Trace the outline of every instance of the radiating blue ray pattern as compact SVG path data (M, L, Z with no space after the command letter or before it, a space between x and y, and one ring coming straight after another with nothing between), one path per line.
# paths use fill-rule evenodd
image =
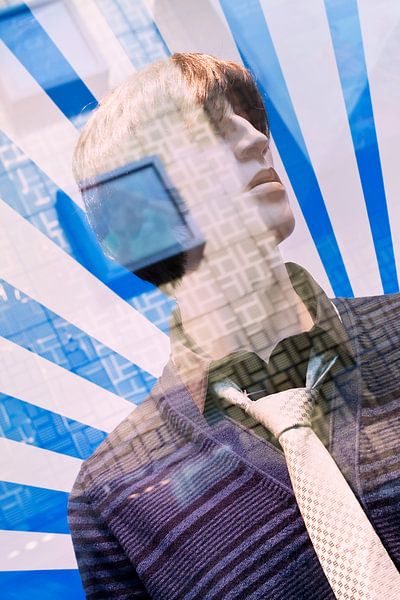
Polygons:
M325 4L346 107L363 191L376 252L384 293L393 293L399 291L397 274L380 158L371 97L356 0L325 0Z
M0 572L0 586L4 600L20 600L29 598L29 600L85 600L85 596L80 579L78 571L72 570L53 570L51 571L25 571L20 573L16 572Z
M16 441L81 459L85 459L90 456L106 436L104 432L74 420L62 416L56 413L36 406L16 398L0 393L0 436Z
M0 482L0 491L2 499L2 509L0 513L0 530L6 530L27 531L49 533L69 533L67 518L67 506L68 494L64 492L51 490L25 485L6 482Z
M63 113L68 118L78 114L82 111L92 109L97 105L97 101L43 28L24 2L14 7L3 10L0 14L0 37L27 70Z
M142 401L154 384L154 378L136 367L75 327L3 281L0 296L0 334L12 341L112 392L135 403ZM70 230L83 224L82 211L64 194L57 195L57 188L40 169L21 153L4 134L0 134L0 196L16 211L83 266L89 267L74 246ZM2 395L2 433L11 439L31 440L41 447L85 458L90 455L104 437L104 433L19 400ZM0 529L60 533L68 533L66 513L67 493L0 481ZM165 44L143 6L133 3L122 2L113 7L111 2L98 2L106 17L114 7L113 29L135 66L139 68L169 54ZM23 573L0 573L0 583L6 598L84 598L78 573L74 571L44 571ZM168 331L168 319L173 304L158 291L122 268L109 265L115 278L102 281L164 331ZM54 76L70 75L73 70L54 44L26 8L23 12L26 27L41 41L35 51L45 53L41 58L26 55L26 47L17 47L19 40L13 39L9 28L6 41L22 63L48 94L46 83ZM50 97L74 124L76 115L86 104L90 110L95 106L94 99L75 72L72 80ZM72 107L69 96L72 90L78 91ZM43 67L44 57L51 69L49 74Z
M22 153L15 149L16 153L22 161L18 160L18 168L0 172L0 197L46 236L69 254L78 262L122 298L130 299L141 294L155 290L154 286L136 276L104 255L88 223L84 211L68 197L65 193L58 189L40 169L29 160L25 161ZM0 133L1 143L5 146L12 145L5 135ZM26 183L23 190L21 190L21 183Z
M164 58L170 54L168 47L161 35L156 24L152 19L147 8L142 0L120 0L116 1L104 0L97 0L97 4L106 18L109 25L118 39L136 69L140 69L157 60Z
M352 295L352 288L306 144L280 61L259 0L219 0L225 18L244 63L255 75L267 106L273 136L319 255L336 295ZM168 332L168 319L174 304L158 291L122 268L105 259L87 225L83 212L26 156L0 131L0 196L22 217L163 331ZM370 89L356 0L324 0L339 76L383 287L385 293L398 291L398 280ZM154 378L88 335L4 281L0 280L0 335L63 368L133 403L140 403L154 384ZM27 6L23 4L0 11L0 38L70 122L78 128L87 115L79 116L82 110L91 111L98 101ZM105 436L104 432L3 393L0 387L0 436L82 459L88 458ZM67 493L0 481L0 529L31 532L69 533L66 514ZM97 5L136 70L169 55L170 50L144 3L138 0L97 0ZM0 572L1 596L7 599L79 600L84 598L78 572L74 570Z
M101 387L137 404L141 402L154 384L155 378L145 372L59 316L27 296L9 284L0 280L0 336L13 342ZM168 319L168 314L157 311L154 305L141 309L143 313L163 321L164 326ZM109 374L113 372L113 379Z

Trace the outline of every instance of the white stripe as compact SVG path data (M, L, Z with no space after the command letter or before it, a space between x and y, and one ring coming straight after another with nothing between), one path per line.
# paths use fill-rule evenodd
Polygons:
M290 236L279 245L282 257L286 262L290 261L299 264L307 270L330 297L334 296L332 288L308 228L296 197L278 151L272 139L271 140L271 148L274 162L274 166L287 191L290 203L295 219L295 230Z
M58 187L66 192L79 206L83 206L78 188L73 178L71 168L73 150L78 138L78 131L59 109L4 43L0 39L0 62L3 74L0 78L0 88L2 99L0 106L0 128L14 144L38 166Z
M400 279L400 184L398 155L399 151L400 127L399 113L400 99L400 38L399 34L400 20L400 4L398 0L387 0L380 2L373 0L363 0L358 6L371 95L377 136L387 202L398 274Z
M200 2L196 0L144 0L152 17L171 52L204 52L228 60L240 61L240 56L229 28L228 28L219 3L212 0L204 0Z
M66 492L70 492L82 464L82 460L69 456L40 448L32 445L19 442L0 437L0 480L25 485Z
M260 0L302 131L320 186L332 224L354 292L356 296L382 293L382 287L364 199L358 172L352 140L338 74L323 0L305 4L292 0L283 3L279 0Z
M209 0L225 30L223 41L225 55L224 56L227 60L231 60L237 63L242 64L242 60L233 35L220 3L220 0Z
M35 532L13 531L0 530L0 571L64 570L77 569L77 564L72 543L71 536L67 534L59 534Z
M0 392L7 394L34 405L109 433L130 413L135 409L135 405L95 384L4 338L0 337Z
M36 0L27 0L32 12L81 79L96 98L100 99L111 88L133 73L135 69L125 51L96 4L94 0L71 0L67 3L61 2L55 2L38 5ZM63 27L59 26L63 21Z
M155 376L160 375L163 367L168 359L170 346L168 337L130 305L122 299L0 199L0 276L12 285L104 344L134 364Z

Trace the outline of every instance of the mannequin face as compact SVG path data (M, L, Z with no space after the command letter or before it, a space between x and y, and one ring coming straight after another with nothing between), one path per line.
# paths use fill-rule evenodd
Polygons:
M206 254L249 238L257 238L260 242L268 240L270 246L275 247L294 230L294 218L288 202L286 191L274 167L268 138L254 127L248 120L228 107L226 113L218 124L218 134L207 122L203 122L203 132L195 131L195 139L173 147L167 160L167 168L175 185L193 217L200 227L206 240Z
M292 331L293 296L290 292L290 282L276 246L293 231L294 221L285 189L274 168L268 137L256 129L243 115L227 105L217 124L215 117L212 124L204 109L194 109L189 117L178 110L170 109L135 133L135 142L139 158L157 156L162 163L174 188L205 241L202 261L189 264L180 284L172 290L178 301L185 327L196 343L212 356L219 357L237 348L257 349L269 347L277 337L284 337ZM128 188L127 194L115 194L110 205L113 215L117 215L117 203L121 204L123 215L114 228L114 239L109 239L110 247L123 248L128 263L131 253L155 255L151 245L169 234L185 247L185 228L167 214L169 201L165 199L159 207L153 200L150 187L139 198L137 192ZM133 209L133 216L128 218L128 208ZM260 343L260 332L266 332ZM172 293L168 285L163 291Z
M230 169L235 175L237 190L233 191L234 198L240 199L244 205L248 204L248 211L256 207L260 216L260 233L272 232L278 244L294 230L294 217L289 205L285 189L273 165L273 161L268 138L260 132L243 116L229 110L223 119L220 128L223 143Z
M284 186L274 168L268 137L259 131L242 115L234 112L231 106L225 103L225 110L213 127L203 108L194 109L187 119L179 110L170 109L134 133L137 156L131 154L126 160L127 167L144 157L156 156L163 164L167 174L191 218L199 229L206 243L204 256L210 256L224 249L232 251L239 244L249 249L249 239L267 254L293 231L294 221ZM134 264L143 255L155 256L157 249L173 244L174 238L178 244L185 242L185 228L176 216L176 211L166 193L164 200L157 201L157 192L145 183L137 185L134 180L112 178L111 201L104 203L103 215L109 231L104 241L105 250L124 265Z
M179 191L191 215L199 227L206 241L203 259L196 271L189 270L175 291L185 328L195 343L216 359L236 349L266 350L279 338L292 334L297 318L294 293L276 246L293 231L294 220L285 189L274 168L268 138L254 127L245 117L229 109L218 124L218 134L209 125L183 151L183 145L175 146L170 155L167 167L174 184Z

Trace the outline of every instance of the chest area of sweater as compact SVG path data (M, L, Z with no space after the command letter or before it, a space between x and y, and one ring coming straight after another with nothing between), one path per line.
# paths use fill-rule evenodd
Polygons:
M103 502L101 510L111 530L153 597L170 599L238 597L245 598L253 592L272 595L277 591L287 590L288 597L307 597L296 576L299 570L314 574L324 590L324 577L306 532L293 495L267 477L263 473L240 460L233 459L230 452L218 446L201 449L190 445L179 450L180 454L153 464L151 472L138 479L133 472L131 480L125 472L123 490L117 481L109 487L115 490L119 487L118 499L114 495Z

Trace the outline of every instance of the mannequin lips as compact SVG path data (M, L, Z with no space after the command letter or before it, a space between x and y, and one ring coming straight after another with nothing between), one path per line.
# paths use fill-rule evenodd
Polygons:
M245 190L248 191L263 184L270 183L277 183L281 184L281 183L274 169L268 168L264 168L257 172L246 186Z
M267 198L269 202L275 203L280 202L284 200L286 201L286 191L282 183L278 180L269 181L261 182L255 185L250 189L247 186L246 190L249 194L258 198L263 201Z

